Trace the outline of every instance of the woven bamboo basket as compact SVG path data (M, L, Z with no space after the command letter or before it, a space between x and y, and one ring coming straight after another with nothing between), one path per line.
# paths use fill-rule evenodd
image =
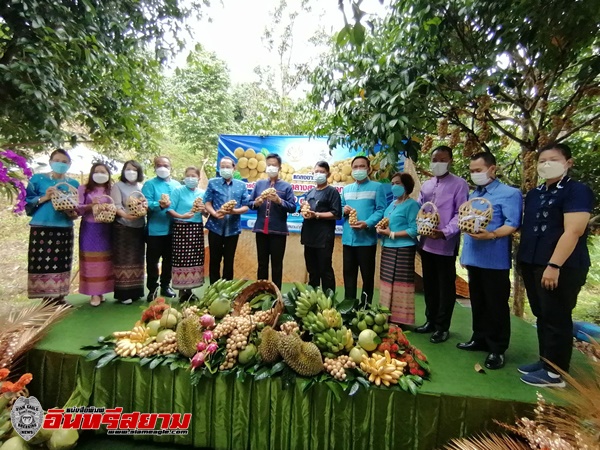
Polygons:
M284 309L284 305L281 292L275 284L268 280L258 280L243 289L233 302L233 311L232 315L235 316L239 315L243 305L253 298L258 294L267 292L273 294L276 298L275 307L274 305L270 321L265 324L273 326L276 324L280 315Z
M467 233L478 233L484 231L491 221L493 214L493 205L486 199L481 197L477 197L464 202L459 208L458 226L461 231Z
M147 212L146 199L142 192L138 191L134 191L128 198L126 202L127 213L136 217L142 217L146 216Z
M92 211L94 216L95 221L101 223L112 223L116 217L116 213L117 209L111 197L107 195L103 195L98 197L98 199L108 199L108 202L102 202L94 203L92 207Z
M56 211L70 211L76 209L78 206L78 194L77 189L68 183L63 182L56 184L56 188L52 195L51 200L53 206ZM66 186L66 190L60 188L59 186L64 186L62 185Z
M419 235L425 236L429 236L433 235L433 231L436 230L440 223L440 218L439 213L437 207L434 203L430 202L425 202L421 207L417 215L417 231Z

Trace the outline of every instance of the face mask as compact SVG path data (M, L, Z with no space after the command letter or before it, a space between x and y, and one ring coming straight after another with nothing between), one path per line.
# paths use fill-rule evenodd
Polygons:
M70 167L70 163L51 161L50 164L52 171L58 174L63 174L67 173L67 172Z
M199 180L199 179L195 177L187 177L184 179L184 183L188 188L193 189L194 189L198 186Z
M93 181L98 184L103 184L109 181L109 175L105 173L93 173L92 176Z
M362 181L367 178L367 170L365 169L358 169L352 171L352 177L357 181Z
M565 167L564 163L557 161L547 161L542 163L538 164L537 169L538 175L545 180L557 178L563 176L567 171Z
M266 173L269 177L274 178L274 177L278 176L279 170L280 169L276 166L268 166L266 169Z
M169 177L170 175L170 169L165 167L159 167L155 169L156 175L160 178L165 179Z
M138 177L138 172L135 170L126 170L125 173L125 179L130 182L134 182L137 181Z
M314 173L313 177L313 181L318 185L324 184L327 180L327 174L323 173Z
M449 163L445 162L432 162L430 165L430 169L434 176L439 177L445 175L448 171L448 167Z
M486 172L472 173L471 174L471 179L475 185L480 186L484 186L488 184L491 180L487 173L487 170Z
M391 190L394 197L400 197L404 195L405 191L405 190L404 186L400 185L392 185Z
M224 179L228 180L232 178L233 174L233 169L229 168L223 168L221 169L220 170L220 174Z

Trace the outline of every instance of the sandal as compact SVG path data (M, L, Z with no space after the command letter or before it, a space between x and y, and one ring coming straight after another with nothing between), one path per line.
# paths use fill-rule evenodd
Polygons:
M98 307L100 305L102 301L102 297L100 296L92 296L90 300L90 305L94 307Z

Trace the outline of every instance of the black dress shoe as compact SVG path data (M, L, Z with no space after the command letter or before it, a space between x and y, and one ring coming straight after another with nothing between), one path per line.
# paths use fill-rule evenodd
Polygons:
M462 343L458 343L456 346L458 349L470 351L489 351L489 349L486 344L472 340L467 342Z
M156 298L156 294L154 292L150 292L147 296L146 300L148 301L146 302L151 302L155 300Z
M435 327L429 322L427 322L421 326L415 328L414 331L414 332L419 333L430 333L435 331Z
M435 343L441 343L447 341L449 337L449 332L447 331L435 331L432 335L430 339L430 342Z
M500 353L490 353L487 357L484 364L487 369L494 370L499 369L505 366L505 359L504 354Z
M175 298L177 295L175 291L170 287L165 287L167 288L162 288L160 292L163 297Z

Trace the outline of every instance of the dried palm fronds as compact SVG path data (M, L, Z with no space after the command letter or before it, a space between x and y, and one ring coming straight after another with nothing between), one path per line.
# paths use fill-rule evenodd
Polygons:
M454 439L444 448L448 450L528 450L531 448L528 444L513 438L507 435L500 435L491 433L489 434L470 438Z
M43 302L16 306L6 303L0 303L0 368L9 368L28 351L34 347L36 343L40 341L51 325L63 318L68 312L70 308L64 305L58 305L48 302Z

